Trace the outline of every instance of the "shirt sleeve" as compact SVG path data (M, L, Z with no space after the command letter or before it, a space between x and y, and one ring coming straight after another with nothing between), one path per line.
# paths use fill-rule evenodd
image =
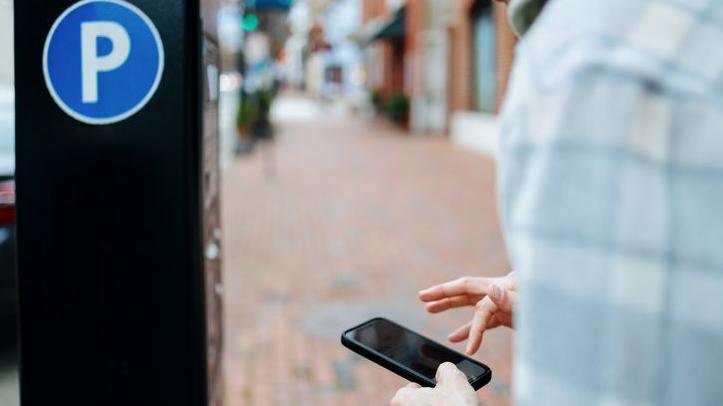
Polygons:
M499 189L504 226L512 264L519 274L521 296L516 355L516 395L518 404L708 404L723 397L723 388L714 382L723 372L723 339L723 217L719 213L723 203L723 159L718 151L723 150L723 139L718 135L723 125L723 114L719 104L663 74L652 74L640 69L641 64L616 63L621 49L593 48L588 41L540 62L521 47L501 122Z

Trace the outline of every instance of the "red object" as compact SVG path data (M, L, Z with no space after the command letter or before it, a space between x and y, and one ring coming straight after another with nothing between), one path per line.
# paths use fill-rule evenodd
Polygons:
M14 225L16 217L15 202L15 185L14 181L10 181L6 182L0 182L0 226Z

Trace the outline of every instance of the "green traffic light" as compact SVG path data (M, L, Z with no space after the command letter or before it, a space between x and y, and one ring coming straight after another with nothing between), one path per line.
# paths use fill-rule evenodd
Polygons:
M242 20L242 27L244 31L252 31L258 28L259 22L258 16L254 14L248 14L250 15L245 15Z

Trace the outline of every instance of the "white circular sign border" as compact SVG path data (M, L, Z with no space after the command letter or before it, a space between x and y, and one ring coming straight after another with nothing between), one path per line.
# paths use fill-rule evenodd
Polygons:
M143 108L155 94L160 84L164 70L165 54L162 40L156 26L148 16L136 6L128 2L121 0L83 0L74 4L63 12L55 21L49 32L44 45L43 56L43 72L47 88L48 88L52 97L58 106L67 114L77 120L84 123L94 125L104 125L116 123L124 120L135 114ZM78 113L65 103L57 93L50 78L48 67L48 54L50 43L58 27L69 14L78 8L91 3L110 3L118 5L127 9L139 16L147 25L151 31L157 44L159 57L157 74L153 84L147 94L136 106L124 113L116 116L100 119L91 117Z

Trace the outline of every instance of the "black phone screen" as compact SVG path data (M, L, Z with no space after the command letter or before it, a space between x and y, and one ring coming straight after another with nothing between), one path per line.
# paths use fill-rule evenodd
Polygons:
M349 338L422 375L434 382L437 369L441 363L450 362L456 365L467 377L470 383L489 371L484 367L470 360L464 356L401 326L384 319L377 319L349 332Z

